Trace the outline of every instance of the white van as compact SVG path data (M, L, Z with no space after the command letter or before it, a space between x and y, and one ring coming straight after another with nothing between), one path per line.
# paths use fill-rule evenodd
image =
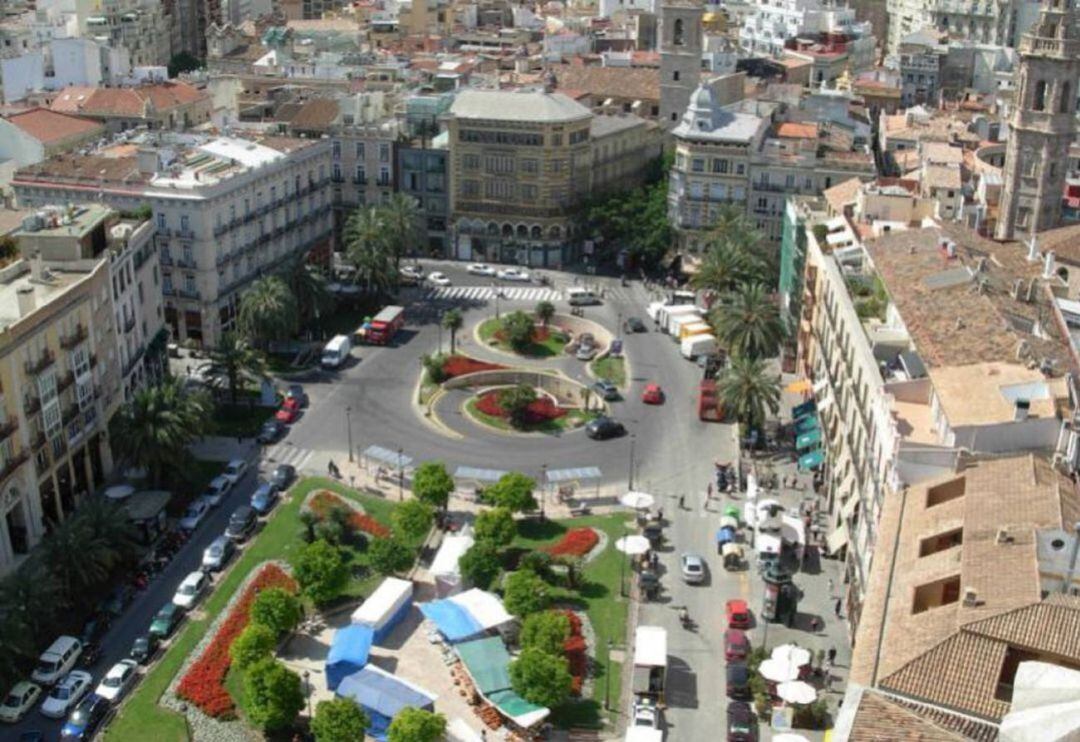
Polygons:
M31 678L34 682L47 686L53 685L74 668L82 650L82 646L79 640L70 636L61 636L40 656L37 665L32 673Z
M590 289L578 287L570 287L567 292L567 297L568 303L572 306L580 306L601 304L601 301L596 292Z
M338 335L331 339L324 348L321 359L321 365L325 368L339 368L348 358L351 351L351 341L349 337L345 335Z

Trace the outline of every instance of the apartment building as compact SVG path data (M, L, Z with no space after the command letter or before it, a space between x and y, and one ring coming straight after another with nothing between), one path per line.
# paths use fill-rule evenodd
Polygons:
M661 128L657 122L644 120L634 114L594 115L590 129L590 139L592 154L591 179L591 191L595 194L610 191L624 190L640 184L647 173L646 164L655 162L661 157L663 145Z
M210 121L212 101L207 93L179 80L122 88L109 88L76 86L66 88L58 93L50 104L50 110L88 118L102 123L110 133L116 133L142 126L146 128L183 131Z
M54 112L44 108L36 107L17 112L0 119L0 157L21 166L37 163L59 153L70 152L93 143L105 134L105 128L99 123L90 119Z
M398 191L414 199L420 212L427 243L421 247L421 253L435 257L445 257L449 255L449 225L450 221L449 202L450 194L448 137L444 133L434 138L429 147L423 141L396 146L397 164L395 176Z
M167 65L171 56L170 33L166 16L160 3L143 0L109 0L97 4L93 13L85 18L85 35L99 43L114 47L123 47L127 52L130 67L159 66Z

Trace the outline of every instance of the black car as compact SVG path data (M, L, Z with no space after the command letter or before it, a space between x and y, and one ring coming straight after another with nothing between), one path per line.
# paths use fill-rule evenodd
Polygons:
M109 625L109 616L103 612L91 617L84 625L80 638L81 643L84 645L96 644L104 637Z
M727 742L757 742L758 736L757 719L749 704L743 701L733 701L728 704L727 711Z
M588 423L585 427L586 434L589 438L599 440L607 439L619 436L625 434L625 428L623 424L609 417L603 416L596 418Z
M60 740L87 740L92 738L111 708L110 702L106 699L95 694L91 694L79 704L69 717L60 734Z
M282 438L287 431L287 426L275 419L264 423L257 437L257 441L261 444L271 444L276 442Z
M750 674L746 665L739 663L728 664L726 670L726 694L729 698L738 699L749 699L751 696L750 685Z
M230 517L225 533L226 536L235 541L241 541L247 538L255 528L257 521L257 516L253 508L247 505L242 505L235 510Z
M624 323L624 332L628 333L642 333L647 332L647 327L641 319L637 317L628 317Z
M301 408L307 407L309 401L305 391L300 384L291 384L288 388L285 397L296 399Z
M273 471L269 478L269 483L274 486L280 491L284 491L292 482L295 478L296 474L296 470L292 465L286 464L279 464Z
M147 663L155 655L160 640L158 636L153 634L145 634L136 638L129 653L129 658L141 664Z

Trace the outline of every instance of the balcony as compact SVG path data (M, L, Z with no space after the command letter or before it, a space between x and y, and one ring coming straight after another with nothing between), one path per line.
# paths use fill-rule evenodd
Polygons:
M0 425L0 441L6 440L8 438L18 429L18 422L16 418L11 418Z
M166 253L162 253L160 256L160 262L162 266L166 267L170 267L174 265L174 262L172 256Z
M176 288L176 294L182 298L193 299L197 300L201 298L200 290L187 288Z
M75 380L75 376L73 371L69 371L57 379L57 390L58 394L71 387Z
M62 334L60 338L60 344L63 349L68 350L72 349L82 342L87 339L88 335L87 329L82 323L78 323L71 333L64 335Z
M35 395L31 395L27 394L24 398L24 411L27 416L35 415L41 408L40 398Z
M0 469L0 483L4 482L24 463L28 460L29 456L25 450L22 450L6 462Z
M197 260L192 256L183 256L178 258L176 262L178 266L190 269L197 269Z
M55 361L55 357L51 350L46 349L42 355L36 359L27 361L25 365L25 370L28 375L35 376L39 374L51 366Z

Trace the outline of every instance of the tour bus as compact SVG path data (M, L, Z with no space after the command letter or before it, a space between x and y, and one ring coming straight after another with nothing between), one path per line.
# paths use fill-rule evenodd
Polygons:
M567 296L568 303L572 306L596 305L601 303L599 296L594 290L580 287L572 287L568 289Z
M331 339L324 348L321 360L321 365L325 368L338 368L346 362L349 357L352 347L350 338L345 335L338 335Z

